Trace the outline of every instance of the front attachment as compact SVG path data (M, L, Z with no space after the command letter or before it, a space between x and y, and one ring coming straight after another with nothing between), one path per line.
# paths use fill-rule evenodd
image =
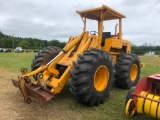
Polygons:
M22 76L23 77L19 77L18 80L16 80L12 79L12 82L15 87L19 88L24 98L24 100L26 103L30 103L31 102L31 98L30 97L34 98L35 99L39 102L45 105L47 105L48 101L54 98L54 94L47 90L47 89L40 87L42 86L36 85L34 84L29 81L29 79L27 79Z

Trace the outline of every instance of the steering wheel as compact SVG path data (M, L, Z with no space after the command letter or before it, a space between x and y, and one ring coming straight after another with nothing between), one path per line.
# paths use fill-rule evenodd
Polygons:
M90 34L95 35L97 34L95 33L100 34L98 32L94 31L90 31Z

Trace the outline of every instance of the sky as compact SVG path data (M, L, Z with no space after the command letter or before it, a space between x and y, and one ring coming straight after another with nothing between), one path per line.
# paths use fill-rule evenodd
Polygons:
M70 36L76 36L82 33L83 27L83 23L80 17L76 12L76 10L84 10L102 6L103 5L108 6L127 16L123 20L123 38L132 42L133 44L138 45L148 44L149 45L160 45L160 0L0 0L0 31L7 35L13 35L17 37L29 37L36 38L44 40L51 40L56 39L62 41L67 42ZM104 24L104 31L108 32L110 31L114 34L115 25L119 22L114 20L112 21L106 21ZM97 22L89 20L87 22L87 29L90 31L97 31Z

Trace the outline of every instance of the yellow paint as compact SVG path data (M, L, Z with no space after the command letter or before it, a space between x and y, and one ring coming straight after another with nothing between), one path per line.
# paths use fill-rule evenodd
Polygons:
M144 105L143 107L144 103L144 101L145 99L141 97L138 97L137 101L137 105L135 106L137 106L137 110L136 111L141 114L145 113L144 112L143 109ZM141 96L146 97L147 93L143 91L140 93Z
M157 119L160 119L160 104L158 104L157 111Z
M30 77L44 70L43 75L43 79L42 77L43 82L46 82L47 86L51 87L51 92L55 93L56 94L60 92L70 77L69 71L71 70L73 66L72 62L77 60L77 55L82 54L85 50L89 50L93 48L103 50L109 53L112 57L113 62L116 63L117 55L121 54L123 52L130 53L131 49L131 44L129 41L125 40L122 39L122 18L126 17L122 14L104 5L102 5L102 7L86 10L81 11L77 11L77 12L81 17L83 21L84 25L84 27L83 32L79 35L75 37L70 37L68 42L62 51L63 51L58 57L49 64L42 66L36 70L30 73L26 74L26 76ZM101 46L103 29L103 22L107 20L114 20L112 19L117 19L119 23L119 32L117 35L116 33L110 36L112 37L105 39L105 43L104 46ZM95 76L94 84L95 88L99 91L102 91L108 83L109 76L109 72L107 68L104 66L100 66L96 72ZM96 20L98 24L98 33L97 35L89 34L89 31L86 31L86 19L89 19ZM56 67L57 65L64 66L67 68L61 76L60 77L60 72ZM107 81L103 80L101 72L103 73L105 78ZM34 83L38 85L38 82Z
M107 87L109 79L109 72L107 67L103 65L99 67L98 68L95 73L94 76L94 86L97 91L102 91Z
M136 64L133 64L130 71L130 77L132 81L135 81L138 73L138 68Z
M53 92L55 94L60 93L60 92L70 77L70 76L69 72L72 67L73 66L69 66L60 78L61 79L57 79L53 77L50 81L47 81L47 85L51 87L52 87L51 92Z
M125 112L126 110L126 116L129 117L133 117L134 113L135 115L135 110L133 108L132 110L130 109L131 105L131 103L132 105L134 101L132 100L134 99L129 99L129 100L127 103Z
M59 71L56 69L54 69L50 67L47 69L50 73L54 73L55 76L59 76Z
M112 56L112 60L115 64L116 63L117 55L118 54L112 54L114 53L110 54Z
M141 67L145 67L145 64L143 63L140 64Z
M156 113L158 113L157 111L158 109L157 110L159 103L158 102L152 101L150 108L150 115L155 118L156 118ZM160 98L160 97L156 96L154 96L153 99L155 100L159 100ZM160 113L159 113L159 114L160 114Z
M158 102L156 102L160 100L160 96L154 95L150 93L148 93L144 91L143 90L140 94L142 97L138 97L137 103L136 107L137 105L137 113L143 114L144 113L149 115L155 118L160 119L160 103ZM141 98L143 97L147 97L145 98Z
M99 47L100 45L99 46L99 41L98 36L93 36L93 39L91 41L91 45L90 43L89 49L95 48L100 49Z
M147 99L146 99L144 103L144 112L145 114L149 114L150 112L151 105L152 101ZM150 94L149 94L145 97L152 99L154 95Z
M103 48L102 46L102 49L108 52L110 52L111 48L120 49L122 49L122 41L118 39L114 38L109 38L105 40L105 44Z

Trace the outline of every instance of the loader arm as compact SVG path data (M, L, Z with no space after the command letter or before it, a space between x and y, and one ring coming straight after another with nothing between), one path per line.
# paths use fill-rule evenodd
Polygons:
M44 104L47 104L47 100L48 101L53 98L55 94L60 93L60 92L63 88L70 77L69 71L72 69L73 65L73 61L77 60L77 55L80 54L81 54L86 50L93 48L98 48L99 39L98 38L96 35L89 35L89 33L88 31L84 31L83 33L76 37L71 37L69 41L63 49L58 55L45 65L40 66L39 68L29 73L28 74L26 69L23 69L21 70L22 74L17 80L12 79L13 85L19 88L24 98L25 102L29 103L31 99L29 98L31 97L35 98L35 99ZM38 80L34 83L31 82L31 76L36 75L34 74L38 74L37 79ZM59 68L63 68L63 72L59 70L61 69ZM43 73L39 73L42 72L43 70Z

